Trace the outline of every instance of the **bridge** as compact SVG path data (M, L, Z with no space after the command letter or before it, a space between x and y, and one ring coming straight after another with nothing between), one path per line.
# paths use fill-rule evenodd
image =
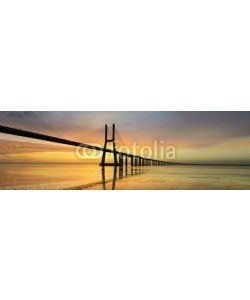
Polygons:
M156 165L160 165L175 164L160 160L148 158L128 153L118 151L115 147L115 138L113 144L115 148L111 149L107 148L107 143L111 140L105 139L105 147L100 147L79 142L60 138L54 136L50 136L19 129L0 125L0 132L3 133L23 137L45 141L51 142L59 144L66 145L83 148L95 150L103 152L102 158L100 166L124 166L122 165L128 166L130 158L130 165L133 166ZM114 163L108 163L105 161L106 153L112 153L114 158ZM115 124L113 124L113 128L115 128ZM104 126L107 128L107 125Z
M44 121L34 112L27 112L27 115L23 114L22 115L17 112L0 112L0 133L44 141L56 143L58 144L90 149L102 152L102 158L99 166L106 167L104 166L122 167L120 168L131 166L131 167L144 166L156 166L179 165L184 166L207 165L209 164L200 164L184 163L172 162L150 158L145 157L134 154L122 152L116 149L116 131L115 124L112 125L112 132L111 137L108 137L108 126L105 125L104 143L103 147L96 146L76 141L66 139L56 136L57 134L53 128ZM113 157L113 162L106 162L106 153L111 153ZM112 149L107 147L110 142Z

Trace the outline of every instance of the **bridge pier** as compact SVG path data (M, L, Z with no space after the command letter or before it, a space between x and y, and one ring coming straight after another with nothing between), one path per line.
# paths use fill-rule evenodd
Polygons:
M120 154L119 157L119 166L122 167L123 167L123 155Z
M115 124L113 124L112 129L112 137L110 140L108 137L108 128L106 124L105 125L105 140L103 150L102 159L100 165L101 166L115 166L115 167L119 166L119 163L117 161L117 155L115 141ZM114 162L112 163L106 163L106 158L107 146L108 143L112 143L113 148L113 152Z
M123 167L122 165L119 169L119 179L123 178Z

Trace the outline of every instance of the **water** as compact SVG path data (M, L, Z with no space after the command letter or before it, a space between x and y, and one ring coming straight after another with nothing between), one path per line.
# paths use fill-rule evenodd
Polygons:
M200 166L196 167L186 166L150 166L138 167L131 170L130 166L127 170L115 169L112 167L106 167L104 171L97 165L67 165L45 164L2 164L0 167L0 189L91 189L158 189L162 190L169 189L250 189L250 167L217 167L213 166L209 167Z

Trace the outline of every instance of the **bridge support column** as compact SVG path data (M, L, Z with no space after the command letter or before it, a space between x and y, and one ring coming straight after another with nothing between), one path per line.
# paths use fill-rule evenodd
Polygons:
M122 167L123 167L123 155L120 154L119 157L119 166Z
M119 166L119 164L117 160L116 146L115 143L115 124L113 124L112 129L112 138L110 139L108 139L108 129L106 123L105 126L105 139L103 152L102 159L100 165L101 166ZM112 163L106 163L105 158L106 160L107 145L108 143L112 143L113 148L113 152L114 162Z
M125 166L127 169L128 165L128 156L126 154L125 159Z
M133 167L134 163L133 156L131 156L131 167Z

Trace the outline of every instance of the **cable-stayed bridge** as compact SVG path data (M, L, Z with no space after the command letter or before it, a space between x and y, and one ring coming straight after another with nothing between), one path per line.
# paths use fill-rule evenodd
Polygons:
M120 151L116 147L116 134L122 139L115 127L114 123L112 127L112 132L109 137L108 130L108 126L105 124L104 145L105 146L101 147L61 137L59 133L40 117L36 112L0 112L0 133L39 140L49 142L76 147L90 149L102 152L102 158L100 164L101 167L110 166L116 167L141 166L148 166L157 165L161 166L172 165L183 165L192 166L201 164L184 163L172 162L150 158ZM113 157L113 162L106 162L106 153L111 153ZM111 144L111 148L107 148L109 144ZM206 163L201 165L207 165Z

